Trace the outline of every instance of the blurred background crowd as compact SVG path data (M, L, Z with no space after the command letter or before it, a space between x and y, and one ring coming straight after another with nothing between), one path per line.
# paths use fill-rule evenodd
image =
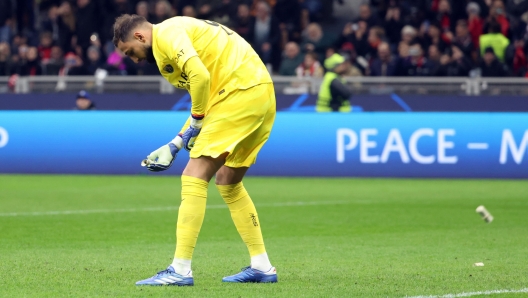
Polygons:
M174 16L189 16L212 20L230 27L251 43L270 70L279 75L321 77L324 73L324 60L338 52L351 63L347 75L354 76L527 76L528 0L366 0L346 17L334 18L334 7L346 7L347 2L359 2L352 0L156 0L0 0L0 76L65 75L93 75L102 70L111 75L159 75L156 66L143 63L137 65L114 48L112 41L112 25L116 17L124 13L135 13L143 16L155 24Z

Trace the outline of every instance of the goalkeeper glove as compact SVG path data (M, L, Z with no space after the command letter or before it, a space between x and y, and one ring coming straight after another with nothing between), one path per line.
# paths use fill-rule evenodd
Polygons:
M188 151L190 151L193 147L195 143L195 141L201 130L203 124L203 120L204 116L201 116L191 115L191 119L189 128L184 132L179 134L183 141L183 147Z
M151 171L157 172L166 170L170 168L177 155L183 144L181 136L176 136L172 141L165 145L152 152L151 154L147 156L146 165L147 169Z

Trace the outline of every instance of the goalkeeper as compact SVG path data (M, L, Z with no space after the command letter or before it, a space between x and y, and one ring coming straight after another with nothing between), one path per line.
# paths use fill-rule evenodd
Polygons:
M176 236L177 241L174 260L168 268L147 279L138 281L137 285L194 285L191 267L192 256L205 214L208 183L216 173L216 186L228 206L235 225L247 247L251 258L250 265L237 274L223 278L223 282L277 282L277 275L267 256L256 209L242 182L248 168L255 163L257 154L269 137L276 114L274 89L270 75L258 56L248 43L233 31L217 23L186 17L175 17L158 24L151 24L139 15L123 15L116 19L114 26L114 44L135 62L146 60L157 65L163 77L176 87L188 90L192 101L191 115L177 136L170 142L151 153L148 158L147 168L152 171L162 171L168 169L182 148L190 151L190 159L182 174L181 204L179 209Z

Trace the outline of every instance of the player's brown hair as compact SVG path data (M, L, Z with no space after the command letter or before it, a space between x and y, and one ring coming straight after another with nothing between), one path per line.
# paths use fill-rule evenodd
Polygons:
M148 21L144 17L135 14L129 15L131 14L124 14L117 18L114 24L114 32L113 43L116 48L119 42L120 41L125 42L129 35L131 31L137 27Z

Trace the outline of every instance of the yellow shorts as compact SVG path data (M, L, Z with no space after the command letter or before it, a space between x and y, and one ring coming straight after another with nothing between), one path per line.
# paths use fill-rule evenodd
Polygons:
M217 157L228 151L225 165L231 167L248 167L256 162L257 154L268 139L275 119L276 109L276 102L273 84L261 84L245 90L237 90L228 95L225 99L209 108L204 119L203 127L190 153L190 158L196 158L203 156Z

